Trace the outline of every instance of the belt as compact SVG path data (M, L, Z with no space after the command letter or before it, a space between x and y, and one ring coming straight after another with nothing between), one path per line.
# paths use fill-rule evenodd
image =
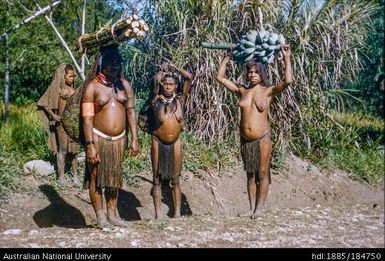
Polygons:
M110 141L114 141L119 139L123 137L125 135L126 131L127 130L125 130L120 134L116 136L109 136L105 134L94 128L93 127L93 132L99 136L105 139Z

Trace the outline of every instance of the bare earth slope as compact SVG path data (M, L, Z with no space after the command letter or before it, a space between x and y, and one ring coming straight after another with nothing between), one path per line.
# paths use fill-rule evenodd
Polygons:
M268 209L262 217L255 220L237 217L237 214L248 208L245 174L240 165L219 173L215 170L202 171L194 175L188 172L182 172L183 179L181 183L183 195L182 219L167 218L161 221L153 221L153 203L150 195L151 177L148 173L141 173L136 183L125 187L120 191L119 210L121 217L131 221L131 227L104 231L94 228L95 217L86 192L72 187L64 192L58 193L47 181L37 180L32 176L25 177L25 185L29 187L28 192L15 194L12 201L0 205L0 247L123 247L310 247L384 247L384 192L382 186L373 187L350 179L345 172L337 171L331 174L323 174L314 166L294 156L287 159L285 170L272 174L272 182L268 197ZM171 192L166 183L163 189L163 210L166 216L172 214Z

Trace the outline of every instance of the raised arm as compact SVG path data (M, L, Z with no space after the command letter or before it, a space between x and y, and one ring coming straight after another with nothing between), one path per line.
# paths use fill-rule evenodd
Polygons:
M183 76L184 80L182 90L184 98L185 97L187 96L190 90L193 76L191 73L181 68L177 68L176 66L172 65L178 72L179 73Z
M137 155L139 150L139 146L137 132L136 112L135 109L135 95L134 91L132 87L128 82L127 80L123 80L123 84L125 89L126 94L128 98L126 103L125 104L127 119L127 125L131 135L131 142L129 150L129 152L131 156L135 156Z
M291 50L290 45L286 44L281 47L281 50L283 54L285 67L284 80L279 83L274 87L273 88L273 95L279 94L285 90L285 88L291 84L293 80L292 69L291 60L290 62Z
M153 88L153 92L152 94L154 98L157 94L158 96L160 85L161 80L164 74L164 72L163 71L159 71L155 77L154 76Z
M216 77L217 81L223 85L229 90L232 92L237 93L239 92L239 90L236 84L230 80L226 78L225 74L227 65L231 57L231 53L229 52L228 52L222 61L221 65L220 66Z
M89 85L85 87L85 90L83 94L82 103L83 130L85 138L86 154L87 159L91 164L95 164L101 161L100 160L95 144L95 142L93 139L93 121L95 113L94 106L94 97L95 91L94 86L91 82Z

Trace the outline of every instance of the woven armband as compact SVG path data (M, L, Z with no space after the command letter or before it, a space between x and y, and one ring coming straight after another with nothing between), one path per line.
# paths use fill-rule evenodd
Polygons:
M135 107L135 98L133 95L132 97L128 97L127 101L125 103L125 108L128 109L134 109Z
M95 115L94 108L94 103L82 103L82 116L93 116Z

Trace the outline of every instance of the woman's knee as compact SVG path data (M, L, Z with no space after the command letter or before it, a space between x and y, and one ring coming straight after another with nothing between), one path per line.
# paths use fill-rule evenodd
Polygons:
M260 168L258 175L258 181L261 182L265 181L267 180L268 182L269 177L268 168Z
M65 147L60 147L59 149L59 153L64 154L64 155L68 154L68 149Z
M153 186L160 186L160 177L158 176L154 176L153 179Z
M174 187L177 185L179 185L180 181L180 176L178 173L177 175L173 175L170 180L171 186Z
M248 180L255 179L257 173L251 172L247 172L247 178Z

